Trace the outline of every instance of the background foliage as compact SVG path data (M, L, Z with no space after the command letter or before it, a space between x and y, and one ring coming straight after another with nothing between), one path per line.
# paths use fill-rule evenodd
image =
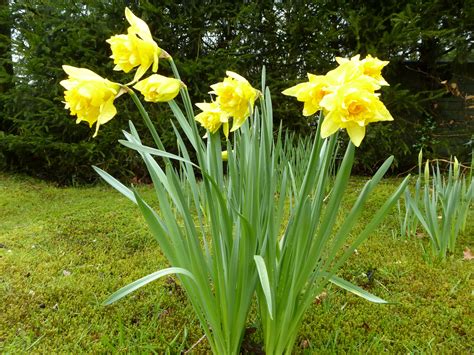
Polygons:
M0 0L0 168L25 172L61 183L90 182L97 178L89 165L96 164L118 177L141 179L144 174L135 156L116 142L130 117L140 129L141 123L130 101L123 97L117 100L119 115L103 128L95 140L86 124L77 125L63 108L63 91L58 82L66 77L61 68L62 64L86 67L115 81L128 82L130 77L114 71L109 48L105 40L112 35L126 31L127 25L123 15L124 6L128 6L148 23L159 44L173 56L195 102L208 99L209 85L220 80L228 69L239 72L256 85L259 81L261 66L266 65L268 83L273 91L276 121L282 120L284 126L303 135L311 131L308 121L301 116L302 105L278 93L284 89L304 79L306 72L323 73L335 67L335 57L371 54L391 61L384 74L391 86L383 91L383 99L395 118L395 123L369 126L367 137L358 153L357 172L369 173L391 153L396 157L396 171L401 172L415 165L418 149L422 147L437 157L454 154L468 160L471 147L467 145L473 131L469 92L473 93L473 40L472 24L474 17L472 0L448 2L439 0L371 1L319 1L313 2L249 1L95 0L82 1L50 0ZM169 121L171 115L166 105L146 105L161 132L170 132L162 135L168 148L174 147L175 142ZM170 74L167 63L160 65L160 73Z

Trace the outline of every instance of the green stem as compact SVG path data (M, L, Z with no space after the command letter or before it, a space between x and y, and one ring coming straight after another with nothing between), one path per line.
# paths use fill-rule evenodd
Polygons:
M159 136L147 112L138 97L135 93L134 91L127 87L124 88L127 92L132 98L139 111L139 112L151 134L156 145L159 149L165 151L165 149Z
M193 137L188 137L188 139L193 139L196 143L196 148L197 158L200 166L204 168L204 147L202 143L196 122L194 118L194 114L192 102L189 95L189 91L185 85L180 91L181 96L185 109L188 122L192 130ZM181 80L178 70L174 61L171 55L168 59L173 73L176 79Z
M185 87L180 90L183 101L188 119L189 120L194 120L194 114L192 106L192 104L187 87ZM174 61L171 55L168 59L169 62L174 75L176 79L181 80L178 70Z

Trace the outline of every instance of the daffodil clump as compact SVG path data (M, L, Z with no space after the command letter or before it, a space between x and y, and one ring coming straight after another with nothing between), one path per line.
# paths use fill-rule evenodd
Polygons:
M383 85L389 85L381 75L382 68L389 62L380 60L369 55L361 61L360 56L356 55L350 59L336 58L339 65L336 69L329 71L325 76L308 74L308 82L302 83L283 91L283 95L294 96L299 101L304 102L303 116L310 116L319 111L323 111L324 117L321 129L321 136L325 139L340 129L346 129L353 144L359 147L365 135L366 127L369 123L380 121L390 121L394 119L379 98L380 94L375 92Z
M129 188L101 169L94 167L100 176L118 191L136 204L170 264L167 268L152 273L116 291L103 303L110 304L158 278L172 274L178 277L205 335L207 345L214 354L239 354L253 300L257 299L265 352L269 354L291 353L304 315L316 296L330 282L376 303L386 302L336 276L336 272L358 246L372 233L396 202L407 184L407 178L361 229L353 229L371 192L389 168L394 157L388 158L362 190L339 230L333 230L337 218L348 211L341 208L354 160L355 146L360 145L369 122L393 120L376 91L387 84L380 72L387 63L370 56L361 61L358 55L350 59L338 58L339 67L323 76L308 74L309 80L282 92L304 102L303 114L307 116L323 112L304 170L295 177L294 168L285 158L281 131L274 130L271 92L265 85L265 71L263 67L261 92L254 88L247 79L230 70L222 82L211 85L211 101L196 104L201 111L196 116L187 88L182 82L172 57L154 41L148 25L126 8L125 16L130 26L125 34L114 35L108 40L116 70L135 73L131 82L124 84L112 82L86 69L63 65L68 78L60 83L65 89L65 103L71 114L95 127L95 137L100 127L117 115L114 99L125 93L130 95L153 138L154 147L144 145L133 122L129 120L129 130L119 142L139 154L146 166L155 190L154 201L148 204L134 187ZM140 92L148 103L167 102L174 115L173 123L179 154L168 152L135 91ZM347 129L351 140L334 180L330 171L336 164L337 130ZM159 58L165 58L175 77L166 77L157 73ZM221 140L220 128L227 139L232 131L232 139ZM179 92L183 105L174 102ZM198 123L207 131L203 139ZM153 74L143 78L150 68Z

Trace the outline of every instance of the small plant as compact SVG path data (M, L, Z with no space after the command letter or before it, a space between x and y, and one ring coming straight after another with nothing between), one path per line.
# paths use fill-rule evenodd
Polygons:
M428 235L431 243L431 249L433 256L446 259L447 254L454 252L457 238L460 232L464 230L470 205L474 196L474 182L470 173L468 177L462 174L458 160L454 157L454 162L450 160L447 176L443 176L439 166L439 161L434 165L427 160L425 164L423 183L423 188L421 192L421 175L417 181L416 191L414 198L407 194L405 196L409 206L406 210L410 209Z
M409 201L414 200L421 204L421 199L422 195L421 190L422 179L423 161L423 152L421 149L418 156L418 176L415 183L413 196L412 196L408 187L404 193L404 211L402 210L402 206L399 199L397 204L400 228L400 236L407 238L416 236L419 223L415 213Z

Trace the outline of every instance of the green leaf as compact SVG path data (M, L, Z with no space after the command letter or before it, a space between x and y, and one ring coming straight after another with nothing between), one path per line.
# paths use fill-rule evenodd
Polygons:
M122 194L129 199L134 203L137 204L137 202L134 195L132 191L112 176L103 170L95 166L92 166L93 169L109 184Z
M272 298L269 280L267 271L264 259L259 255L255 255L253 260L255 260L260 281L265 297L269 313L270 318L273 319L273 313Z
M339 277L333 275L329 280L329 281L337 286L342 288L354 294L371 302L381 304L387 304L390 303L374 295L355 285L346 280Z
M103 303L103 305L109 305L113 303L134 291L157 279L170 274L182 274L187 276L194 280L194 275L185 269L177 267L171 267L153 273L131 283L115 292L107 299Z
M157 149L127 141L123 140L118 140L120 141L118 142L127 147L135 150L142 153L147 153L153 155L180 161L190 164L199 169L199 167L195 164L177 155L169 153L165 151Z

